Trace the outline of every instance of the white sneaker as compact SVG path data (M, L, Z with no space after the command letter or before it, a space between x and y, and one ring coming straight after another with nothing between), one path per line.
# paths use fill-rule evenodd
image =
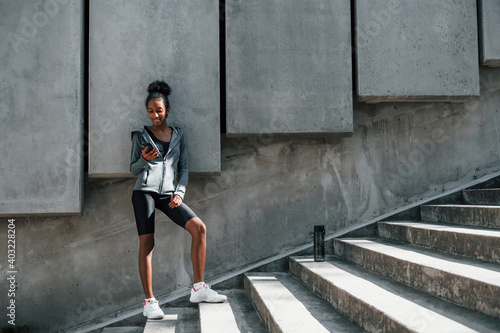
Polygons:
M165 316L163 312L160 308L157 300L150 300L148 301L144 301L144 305L143 314L145 316L149 319L161 319Z
M205 302L212 303L219 303L224 302L228 299L225 295L221 295L219 294L215 291L211 289L209 285L204 285L206 286L202 288L197 291L195 291L192 287L191 292L190 302L195 303Z

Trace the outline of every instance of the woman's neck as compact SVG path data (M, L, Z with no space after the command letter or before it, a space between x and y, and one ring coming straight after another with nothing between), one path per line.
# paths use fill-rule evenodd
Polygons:
M169 128L167 124L167 122L165 122L157 126L154 125L154 124L149 127L149 129L154 131L158 131L163 132L161 131L169 130Z

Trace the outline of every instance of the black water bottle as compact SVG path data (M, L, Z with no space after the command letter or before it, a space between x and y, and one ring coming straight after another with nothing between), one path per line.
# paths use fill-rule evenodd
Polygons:
M318 225L314 226L314 260L317 261L325 261L325 246L324 242L325 232L325 226L323 225Z

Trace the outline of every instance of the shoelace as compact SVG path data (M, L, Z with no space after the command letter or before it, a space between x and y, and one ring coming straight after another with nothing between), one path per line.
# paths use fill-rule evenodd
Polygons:
M207 289L211 290L211 286L210 285L205 283L205 286L204 287L199 289L196 291L195 292L201 291L203 289ZM192 289L194 290L194 286Z

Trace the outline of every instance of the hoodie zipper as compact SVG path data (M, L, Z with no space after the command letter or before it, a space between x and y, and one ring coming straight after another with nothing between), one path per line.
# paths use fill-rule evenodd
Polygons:
M163 182L165 174L165 164L168 153L169 149L170 151L170 146L169 144L169 148L165 154L165 157L164 155L162 163L163 165L162 170L161 183L160 181L159 193L161 193L163 185Z

